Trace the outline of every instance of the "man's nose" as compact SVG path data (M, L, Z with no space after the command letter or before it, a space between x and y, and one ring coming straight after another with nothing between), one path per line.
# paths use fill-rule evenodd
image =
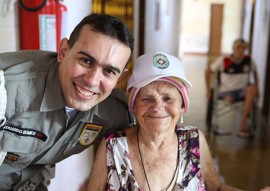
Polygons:
M90 71L89 70L85 76L85 80L87 83L88 84L91 86L99 86L101 80L103 76L102 74L102 70L99 68L91 68Z

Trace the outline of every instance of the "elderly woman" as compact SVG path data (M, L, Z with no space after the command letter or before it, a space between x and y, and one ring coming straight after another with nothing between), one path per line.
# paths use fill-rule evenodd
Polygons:
M102 141L96 156L89 180L88 190L115 190L154 191L179 190L201 191L206 190L237 190L222 184L216 171L204 136L198 128L189 126L185 127L180 127L177 122L182 120L182 116L188 109L189 104L188 91L192 84L186 79L183 65L177 57L163 53L141 55L137 60L133 72L128 82L129 102L130 109L136 118L136 124L132 127L127 129L123 132L117 132L112 134Z

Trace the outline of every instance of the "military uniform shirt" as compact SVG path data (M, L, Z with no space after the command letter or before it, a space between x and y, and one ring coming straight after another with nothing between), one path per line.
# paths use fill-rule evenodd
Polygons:
M54 164L62 160L71 155L81 152L94 142L113 131L128 127L130 122L124 95L120 90L115 89L107 99L86 112L78 112L71 124L67 127L68 119L65 110L65 100L61 89L58 75L59 69L59 64L57 61L57 53L41 51L20 51L13 53L8 53L0 54L0 70L4 70L7 94L6 124L0 128L0 151L5 151L7 154L0 168L0 191L17 189L32 177L44 172L49 173L52 178L54 175Z

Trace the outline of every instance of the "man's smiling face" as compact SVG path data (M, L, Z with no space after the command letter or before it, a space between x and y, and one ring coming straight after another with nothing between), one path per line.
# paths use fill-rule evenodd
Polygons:
M67 39L63 39L60 44L58 55L58 60L60 63L59 74L60 82L67 106L83 111L89 110L94 106L108 97L112 90L116 85L121 75L127 72L125 66L130 56L131 52L130 48L119 41L111 38L100 33L93 32L88 25L82 27L79 38L72 48L69 48Z

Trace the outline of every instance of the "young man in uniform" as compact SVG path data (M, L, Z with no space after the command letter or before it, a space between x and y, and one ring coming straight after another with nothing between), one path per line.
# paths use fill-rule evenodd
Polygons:
M236 39L233 44L233 52L231 55L221 56L216 60L207 68L206 72L206 76L207 96L209 100L212 95L210 88L210 72L220 72L220 83L219 97L225 100L230 103L244 99L244 105L242 117L240 125L240 131L238 135L244 138L248 138L252 136L247 127L247 118L250 111L253 103L256 97L258 97L258 80L255 63L249 55L245 55L245 51L247 47L247 43L242 39ZM254 80L252 83L250 80L252 75Z
M124 94L120 90L115 88L117 83L127 72L126 65L131 56L133 49L133 37L125 24L117 18L107 15L92 14L87 16L76 26L69 39L62 39L57 53L42 51L23 51L4 53L0 54L0 67L4 77L0 85L5 83L7 101L5 115L2 120L0 130L0 190L46 190L50 179L54 177L54 164L72 155L82 151L109 132L127 127L131 122Z

